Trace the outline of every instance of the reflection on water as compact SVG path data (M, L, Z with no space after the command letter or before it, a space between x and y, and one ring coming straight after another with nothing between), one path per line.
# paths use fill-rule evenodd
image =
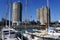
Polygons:
M48 38L41 38L44 40L60 40L60 39Z
M27 31L32 33L36 32L40 32L38 31L33 31L33 29L27 29ZM25 31L23 28L22 30L23 34ZM38 30L38 29L37 28L37 30Z

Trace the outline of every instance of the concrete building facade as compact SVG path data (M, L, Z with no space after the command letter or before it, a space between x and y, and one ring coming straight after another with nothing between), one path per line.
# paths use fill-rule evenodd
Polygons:
M37 10L37 22L38 20L41 24L42 25L43 25L49 22L50 24L50 8L49 8L46 6L38 9Z
M20 23L21 21L22 23L22 6L21 2L14 2L13 4L12 15L12 25L19 25Z

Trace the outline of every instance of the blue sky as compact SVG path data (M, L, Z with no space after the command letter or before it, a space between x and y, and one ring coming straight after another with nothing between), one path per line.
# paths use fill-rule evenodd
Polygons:
M28 20L36 20L37 16L35 15L37 14L36 9L43 7L41 6L46 6L47 3L46 0L28 0L28 15L27 13L28 17ZM53 21L60 20L60 0L49 0L50 13L51 17L51 21ZM2 17L5 18L6 14L6 0L0 0L0 21ZM25 14L26 16L25 11L25 0L21 0L22 6L23 6L22 15L22 20L25 20ZM12 0L12 2L15 2L20 0ZM31 17L32 15L32 19ZM8 16L7 17L8 19Z

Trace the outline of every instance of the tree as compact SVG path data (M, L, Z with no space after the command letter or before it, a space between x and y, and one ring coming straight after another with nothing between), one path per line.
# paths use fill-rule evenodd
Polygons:
M41 24L38 20L37 23L39 26Z
M33 20L29 22L31 23L30 24L34 25L38 24Z

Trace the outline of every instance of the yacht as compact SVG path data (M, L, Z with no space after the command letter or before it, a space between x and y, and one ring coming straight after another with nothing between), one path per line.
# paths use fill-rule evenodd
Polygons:
M57 27L52 30L50 30L49 29L48 34L52 35L52 34L56 36L60 36L60 27Z
M15 30L12 28L6 27L2 29L2 40L22 40L18 37L17 37L16 33L19 32Z
M41 33L38 32L30 33L30 32L22 34L29 39L27 40L60 40L60 27L53 28L53 26L51 30L51 28L47 30L49 31L47 33L45 30L41 30L42 31L44 32L39 32ZM40 31L40 30L39 30L39 31Z

